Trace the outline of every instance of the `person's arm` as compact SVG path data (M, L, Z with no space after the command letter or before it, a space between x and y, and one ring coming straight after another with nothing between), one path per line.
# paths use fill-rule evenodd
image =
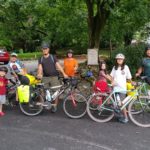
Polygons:
M143 71L143 67L140 67L135 75L136 77L140 76Z
M43 71L42 64L38 64L37 77L41 79L43 76Z
M37 76L39 79L42 79L43 75L43 69L41 59L41 57L38 61Z
M56 66L61 73L62 73L65 78L69 77L65 74L65 73L63 69L59 63L57 62L56 61Z
M78 63L76 59L75 62L75 68L74 66L75 73L78 69Z
M22 70L22 72L20 72L24 75L27 74L27 69L23 63L19 60L17 60L17 62L20 66Z

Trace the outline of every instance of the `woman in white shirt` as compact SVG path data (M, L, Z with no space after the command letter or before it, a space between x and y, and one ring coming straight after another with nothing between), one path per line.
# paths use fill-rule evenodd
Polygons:
M125 57L124 55L120 53L121 54L117 54L115 58L116 58L116 63L111 72L112 82L113 88L116 92L117 90L117 98L119 95L120 100L123 100L126 96L126 89L127 91L126 84L127 80L131 80L132 76L131 77L131 73L128 66L125 63ZM119 121L123 123L127 123L128 122L128 118L126 108L124 109L123 110L124 117L119 119Z

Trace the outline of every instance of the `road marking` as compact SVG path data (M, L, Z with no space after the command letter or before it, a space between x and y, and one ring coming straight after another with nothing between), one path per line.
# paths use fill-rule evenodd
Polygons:
M27 133L35 135L34 134L49 136L53 138L54 140L54 138L59 139L64 139L75 142L75 143L79 143L88 146L86 147L90 146L92 147L99 148L101 150L112 150L112 149L104 145L98 144L93 142L87 141L80 139L74 138L70 136L60 134L51 132L49 133L50 132L41 131L37 131L28 129L9 127L10 128L2 127L1 126L0 130L7 130L8 133L8 130L12 130L16 132L18 132L18 131ZM50 150L55 150L55 148L51 148L53 149L50 148ZM49 149L45 149L48 150L49 150Z

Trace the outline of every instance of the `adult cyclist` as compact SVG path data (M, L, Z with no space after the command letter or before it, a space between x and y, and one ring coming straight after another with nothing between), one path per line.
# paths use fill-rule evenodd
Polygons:
M139 68L135 76L137 77L141 75L143 73L144 76L147 76L146 81L150 86L150 46L149 46L145 48L145 56L142 60L141 66Z

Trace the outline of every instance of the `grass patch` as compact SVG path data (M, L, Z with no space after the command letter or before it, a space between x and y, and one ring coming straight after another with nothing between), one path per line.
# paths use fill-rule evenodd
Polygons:
M28 60L37 59L42 56L42 53L40 52L34 52L30 53L24 53L18 54L19 59L24 60ZM58 58L62 58L66 57L66 49L59 49L61 50L56 50L56 54ZM99 52L100 56L102 56L108 58L109 56L109 51L107 50L100 50ZM75 55L80 55L82 54L77 52L79 51L75 51Z

